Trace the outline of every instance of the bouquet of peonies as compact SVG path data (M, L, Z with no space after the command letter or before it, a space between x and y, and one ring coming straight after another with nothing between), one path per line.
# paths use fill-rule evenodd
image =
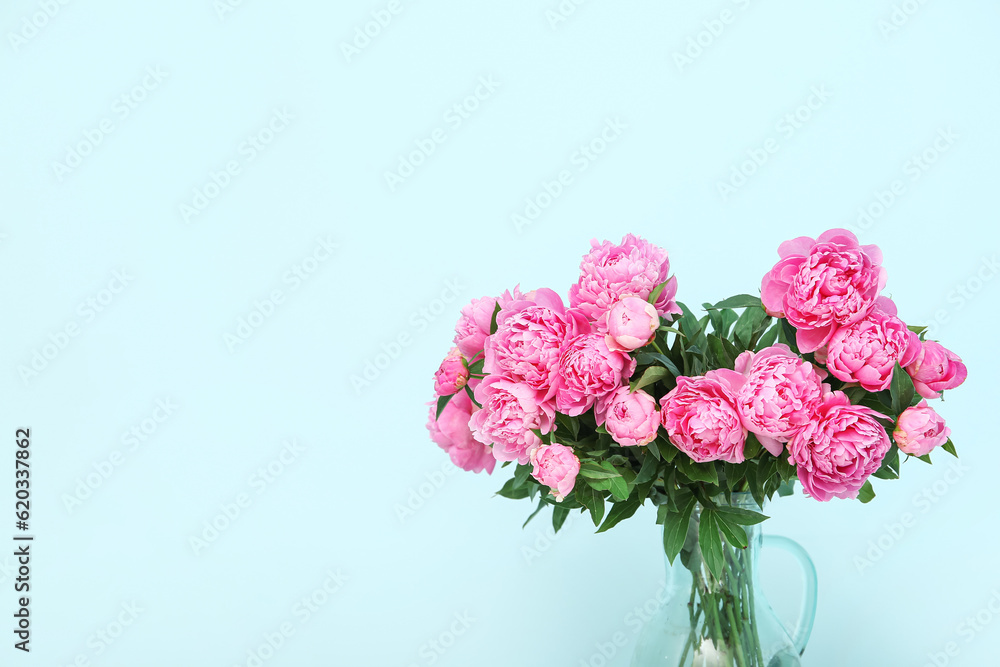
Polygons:
M927 462L937 446L956 456L945 422L927 402L966 380L962 359L899 318L895 304L882 294L887 278L878 246L860 245L853 233L835 228L816 239L800 237L779 246L780 261L763 277L759 296L742 295L705 305L702 318L675 299L677 290L666 251L630 234L619 244L594 242L581 263L580 278L569 290L569 308L553 290L509 291L495 298L475 299L462 310L452 349L437 372L428 427L433 438L463 470L493 472L496 462L517 467L499 494L509 498L539 498L534 515L549 504L557 531L572 510L588 511L600 533L633 515L648 499L657 507L668 559L691 554L691 515L699 515L698 553L709 577L719 581L727 564L726 547L738 550L748 546L745 528L767 519L762 513L731 506L731 493L751 493L759 507L776 493L789 495L797 478L807 496L819 501L846 498L869 502L875 495L869 478L898 478L901 453ZM697 592L707 607L712 587Z

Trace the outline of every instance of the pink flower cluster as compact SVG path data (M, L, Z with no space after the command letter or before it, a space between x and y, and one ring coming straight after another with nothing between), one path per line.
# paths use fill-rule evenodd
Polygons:
M432 437L464 470L492 472L497 461L530 465L532 476L560 501L573 491L582 463L572 448L556 442L557 414L573 419L585 415L621 447L642 447L654 442L662 425L671 443L696 463L721 461L736 465L747 460L750 433L771 456L787 456L806 492L814 499L855 498L869 476L878 470L894 441L902 452L919 457L948 441L949 430L926 400L902 412L890 437L885 414L852 402L848 394L854 386L876 394L890 388L897 365L905 369L921 397L936 398L965 381L968 371L959 357L936 342L924 341L899 318L895 303L881 294L888 281L878 246L861 244L852 232L834 228L816 239L801 237L782 243L779 261L761 282L761 301L768 314L786 319L794 328L798 353L784 343L740 354L731 369L713 369L698 377L676 377L676 386L661 397L653 389L630 391L628 384L637 366L636 353L655 341L662 324L682 312L675 300L677 289L666 251L630 234L619 243L592 241L566 303L554 290L541 288L523 294L517 287L498 296L473 299L463 310L456 326L453 347L434 375L435 397L428 425ZM434 418L439 404L448 400L439 418Z
M859 244L857 237L847 230L833 229L816 238L801 237L786 242L779 247L780 260L764 278L761 287L763 305L770 315L786 318L796 330L796 342L802 353L814 352L816 362L825 365L830 374L849 385L857 385L872 393L889 389L897 363L911 376L916 391L924 398L940 398L941 392L963 384L968 371L959 357L936 342L924 341L899 318L895 304L881 294L888 279L879 247ZM874 421L882 415L851 405L843 393L825 394L817 414L804 421L788 449L804 487L816 498L854 497L870 470L877 469L890 445L883 428ZM898 447L907 454L922 455L947 441L947 427L926 401L900 415L894 434ZM762 400L759 408L773 410L773 401Z
M534 477L560 499L573 490L580 462L569 446L542 443L556 429L555 411L574 417L593 410L595 418L622 445L646 444L655 438L660 419L655 400L644 392L628 393L627 383L637 365L630 353L650 343L662 321L681 312L676 303L676 280L670 277L667 251L629 234L618 244L592 241L592 250L581 260L579 281L569 289L569 308L555 291L541 288L524 294L517 287L495 298L476 298L463 309L455 330L454 347L435 374L435 395L452 397L437 422L432 418L428 426L435 441L448 450L456 464L469 470L492 472L495 461L532 464ZM659 293L653 304L647 302L659 287Z

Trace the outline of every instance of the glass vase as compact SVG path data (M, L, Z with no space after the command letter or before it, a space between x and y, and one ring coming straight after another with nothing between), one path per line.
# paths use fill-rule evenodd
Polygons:
M802 664L801 657L812 629L816 608L816 574L814 566L803 548L788 538L761 535L760 525L745 526L749 544L745 550L723 544L725 566L720 578L716 578L703 563L698 542L701 508L699 504L694 510L683 550L673 564L667 563L666 601L641 632L631 663L632 667L795 667ZM758 578L758 560L762 547L774 547L788 552L800 562L805 581L805 592L798 622L790 629L781 623L762 592ZM762 511L750 494L733 494L731 506L757 511Z

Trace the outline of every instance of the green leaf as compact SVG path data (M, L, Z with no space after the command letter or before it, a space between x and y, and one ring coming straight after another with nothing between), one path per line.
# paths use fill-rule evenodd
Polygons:
M742 549L747 548L748 544L748 536L742 526L729 520L722 512L717 512L715 516L721 531L727 542L734 547Z
M593 489L584 484L578 484L575 490L576 500L589 510L595 527L599 526L604 516L604 496L602 492Z
M852 404L859 405L867 397L869 396L869 392L861 386L846 388L844 392L848 397Z
M464 388L470 399L473 404L478 408L482 408L482 405L477 402L472 389L467 383Z
M453 395L439 397L437 403L437 408L435 420L439 419L444 409L448 403L451 399Z
M703 303L702 306L707 311L713 331L718 335L722 330L725 325L724 320L723 311L714 309L713 305L709 303Z
M781 485L779 486L778 491L779 496L784 497L794 495L795 483L794 479L789 481L783 481Z
M617 500L622 501L626 500L629 496L629 488L627 482L623 477L620 476L609 479L610 485L610 490L612 494Z
M733 368L735 361L735 357L730 355L729 351L723 343L722 339L710 333L707 337L709 350L715 357L719 368Z
M655 439L646 446L648 450L658 461L662 459L661 453Z
M732 327L739 317L735 311L730 309L726 309L721 311L723 323L722 329L717 332L720 337L726 340Z
M638 474L635 479L635 484L642 484L656 478L658 470L659 462L655 457L650 455L644 458Z
M501 310L501 306L499 302L498 302L495 307L494 311L491 318L490 329L490 336L496 333L498 326L497 321L497 317Z
M763 447L754 433L748 432L744 447L744 454L747 461L754 459L763 451Z
M780 325L776 325L769 328L760 339L757 344L755 350L759 351L772 346L776 343L778 335L780 329Z
M745 478L745 469L750 466L745 463L738 464L724 463L723 468L726 479L726 486L729 491L734 491L739 483Z
M671 564L682 549L689 529L691 516L697 502L693 495L683 504L679 512L665 514L663 523L664 527L663 538L665 554Z
M763 481L758 479L758 466L749 461L745 474L749 491L759 506L763 505L765 501L765 495L763 489Z
M480 359L480 360L470 365L467 365L469 372L473 374L483 374L484 370L485 359Z
M883 460L881 467L873 474L876 478L889 480L899 478L899 451L897 445L893 444Z
M647 298L647 302L651 304L655 304L664 290L667 285L670 281L670 278L668 280L656 286Z
M620 472L613 467L609 462L599 462L588 461L581 464L580 475L585 478L590 479L609 479L621 476Z
M643 500L637 497L633 497L627 500L613 504L604 521L596 532L601 533L606 531L613 527L622 521L631 517L638 509Z
M776 468L778 471L782 482L787 482L797 479L797 467L786 458L784 457L776 457Z
M906 409L909 407L914 397L915 388L911 376L897 363L894 369L890 387L890 392L892 404L892 409L897 417Z
M911 331L919 335L925 332L929 328L925 326L921 326L911 325L907 327Z
M691 480L696 482L700 481L718 485L719 482L716 468L714 462L710 462L701 464L693 462L687 455L677 458L676 469Z
M545 501L543 497L539 502L538 506L530 516L526 520L522 526L523 530L528 524L546 505Z
M528 486L519 486L515 485L515 481L512 477L496 494L510 499L523 499L528 497L530 493Z
M515 471L514 479L515 487L520 487L526 482L533 468L530 464L521 465L519 463Z
M670 373L667 368L659 366L650 366L639 379L633 381L630 386L630 393L650 385L670 375Z
M768 317L762 307L748 307L736 322L733 331L733 335L744 349L751 349L754 335L761 323Z
M657 507L657 524L662 526L665 522L666 518L670 512L670 507L666 504L662 504Z
M719 506L715 511L723 515L725 520L731 523L742 525L756 525L768 519L769 517L761 513L754 511L736 507L726 506Z
M556 533L562 528L571 511L565 507L555 506L553 509L552 522L553 528Z
M953 456L957 458L958 457L957 452L953 443L950 438L945 444L941 446L943 450L947 452Z
M707 310L717 310L727 308L731 308L762 307L762 303L760 297L751 295L744 294L727 298L717 303L713 307Z
M780 321L783 342L795 353L800 355L800 353L797 343L797 335L795 327L786 319L782 318Z
M933 463L929 454L928 454L923 455L914 457L926 463L931 464Z
M719 524L713 511L705 508L701 515L699 534L699 541L704 562L716 579L720 579L724 562L722 542L720 533Z
M654 363L659 363L668 370L674 377L678 377L682 375L680 371L670 358L662 354L654 352L641 352L636 357L636 361L638 365L650 365Z
M557 411L556 416L557 422L564 427L571 433L574 440L575 440L579 437L580 425L578 419Z
M870 481L866 479L866 481L860 490L857 498L861 503L866 504L875 498L875 493Z

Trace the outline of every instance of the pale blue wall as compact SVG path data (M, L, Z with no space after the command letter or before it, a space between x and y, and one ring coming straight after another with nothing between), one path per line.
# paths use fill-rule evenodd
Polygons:
M899 181L889 209L859 231L864 242L881 244L900 314L915 324L943 314L936 334L971 367L969 382L942 406L966 468L957 484L946 484L947 467L908 462L898 483L877 482L875 503L817 503L798 497L773 505L767 530L797 538L813 553L821 576L820 611L807 665L923 665L955 641L951 665L990 665L1000 640L1000 617L970 636L966 625L1000 588L995 492L996 307L1000 281L996 277L997 211L998 6L985 0L907 3L891 32L892 1L803 2L585 1L563 22L546 17L560 2L398 1L399 13L349 60L342 46L389 2L245 2L221 14L211 0L147 3L11 0L0 11L0 158L2 334L0 433L33 427L35 631L30 657L0 647L3 664L66 665L244 665L269 632L295 630L266 665L470 666L602 664L596 644L635 637L634 608L654 596L663 571L650 512L599 537L579 518L546 547L546 516L522 532L529 505L491 497L503 480L463 474L447 475L411 517L396 511L447 466L423 430L433 371L447 349L461 303L514 286L568 289L592 237L615 239L631 231L669 248L682 299L691 305L757 289L782 240L851 224ZM510 219L564 170L562 193L533 223L518 230ZM227 504L244 503L232 525L197 554L188 541ZM436 149L403 183L391 189L383 174L429 136ZM350 379L401 335L407 343L370 386L355 392ZM226 341L259 300L276 298L273 314L241 345ZM64 498L118 450L112 475L70 512ZM39 373L23 381L17 370L69 325L77 326ZM796 582L781 581L783 561L773 557L766 583L779 607L793 607ZM768 160L724 199L718 188L749 155ZM908 163L949 130L957 136L926 172ZM615 140L594 160L578 152L616 118ZM0 611L14 609L8 562L0 558ZM285 439L297 440L270 483L254 472L281 458ZM163 419L143 442L121 437L155 415ZM427 644L453 628L462 635L441 655ZM889 549L868 568L857 563L879 539ZM690 39L707 44L692 62L677 64ZM477 92L481 98L464 118L451 108ZM117 617L131 622L109 647L95 632L118 633ZM68 149L82 142L86 156L63 169ZM458 295L440 312L434 300L452 288ZM168 399L178 406L169 417L155 402ZM607 665L627 665L626 646ZM328 256L316 239L340 246Z

